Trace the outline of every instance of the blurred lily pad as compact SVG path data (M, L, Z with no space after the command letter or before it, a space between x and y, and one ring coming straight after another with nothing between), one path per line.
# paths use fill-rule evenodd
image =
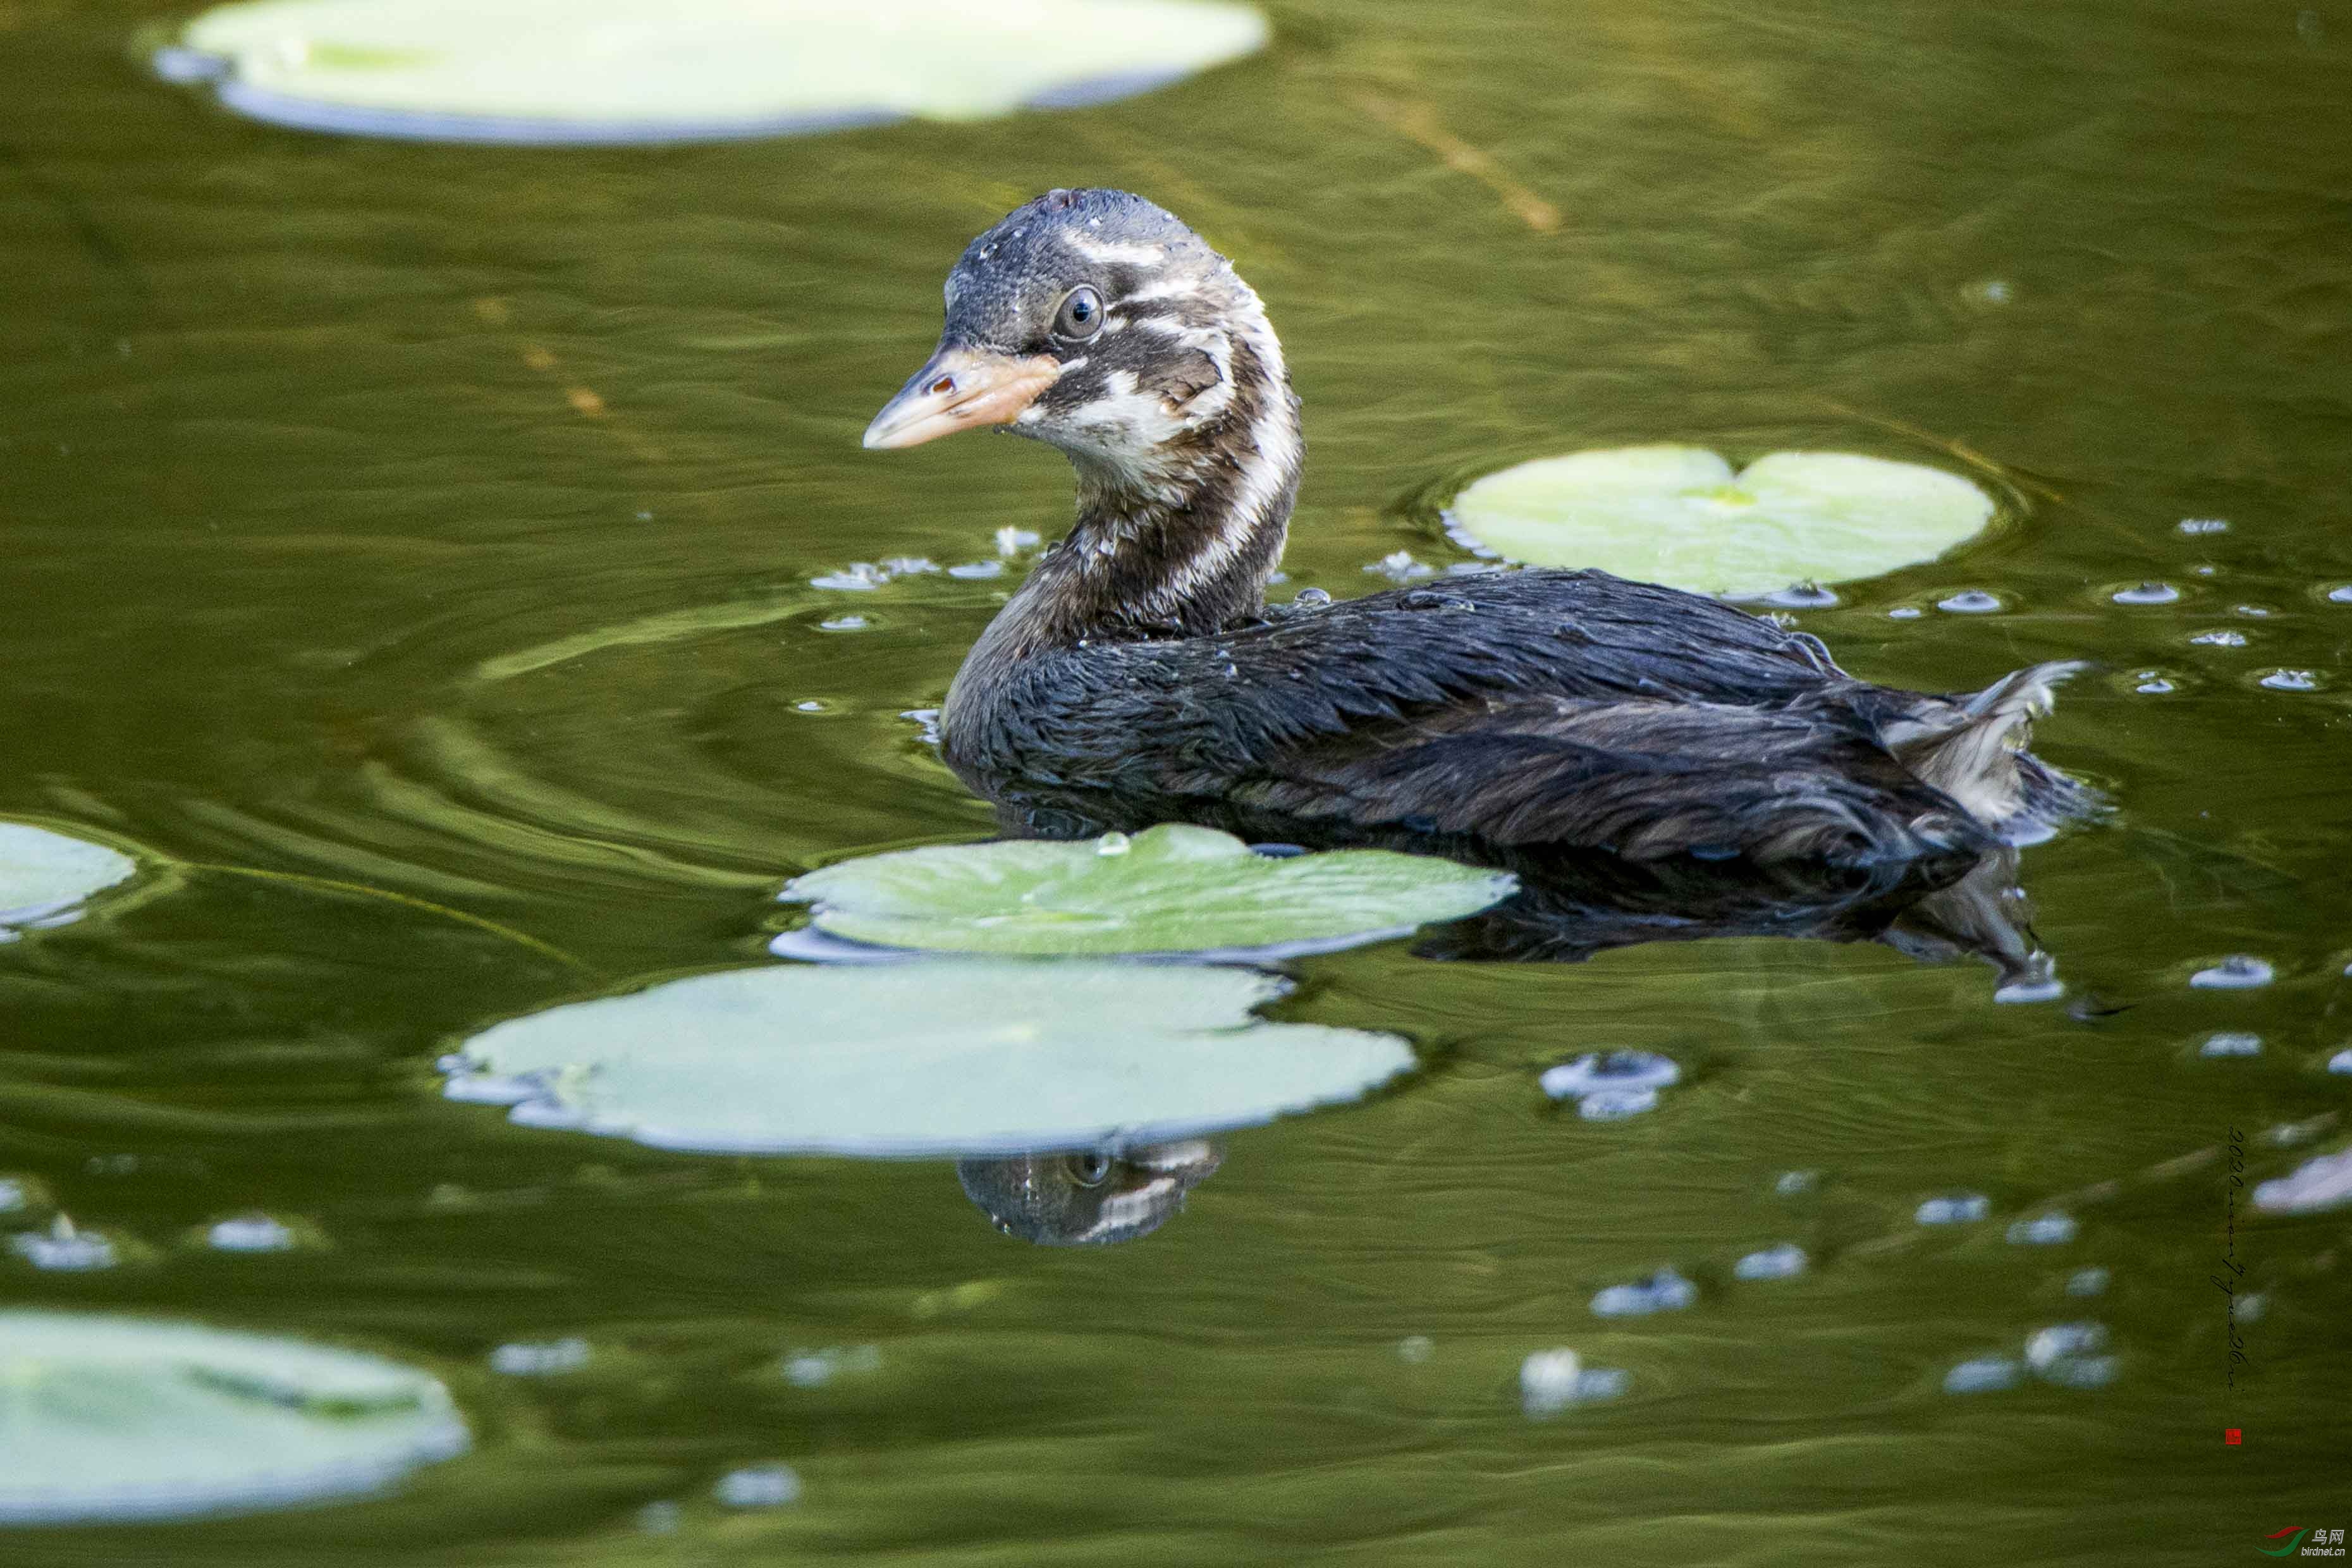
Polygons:
M0 930L58 921L90 895L128 879L137 872L137 862L116 849L27 824L0 822Z
M1256 10L1221 0L1003 0L975 6L941 0L248 0L202 13L155 63L172 79L215 81L222 103L252 118L306 129L437 141L550 143L646 142L786 134L915 117L957 121L1107 100L1147 89L1255 51L1269 35Z
M415 1468L464 1451L469 1436L441 1383L424 1373L381 1359L285 1339L217 1331L194 1324L73 1312L0 1311L0 1526L147 1520L277 1508L378 1490Z
M509 1103L519 1122L624 1136L658 1147L723 1152L812 1152L877 1156L971 1155L1075 1148L1122 1148L1244 1125L1359 1097L1412 1066L1408 1047L1390 1035L1256 1020L1251 1009L1283 994L1281 979L1252 971L1187 966L959 961L908 965L765 967L709 973L509 1020L472 1037L450 1061L452 1098Z
M1446 515L1454 532L1474 547L1528 565L1594 567L1628 578L1735 597L1759 596L1798 584L1857 581L1930 560L1980 532L1994 517L1994 502L1973 483L1934 468L1848 454L1783 452L1768 455L1737 472L1718 455L1702 447L1662 445L1591 451L1527 462L1478 479L1460 492Z
M1292 952L1328 950L1402 935L1421 925L1463 918L1507 898L1517 885L1511 876L1433 858L1369 849L1273 858L1256 854L1230 834L1170 823L1129 837L1117 833L1078 843L1024 840L921 847L847 860L793 879L781 897L811 903L817 930L848 941L905 949L1021 955L1090 955L1220 952L1270 948Z

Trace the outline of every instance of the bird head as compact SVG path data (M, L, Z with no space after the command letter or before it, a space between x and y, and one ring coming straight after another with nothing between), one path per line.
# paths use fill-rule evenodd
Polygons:
M1052 444L1070 456L1084 479L1149 499L1197 482L1216 468L1259 457L1296 472L1295 410L1280 349L1256 295L1224 258L1173 216L1140 197L1113 190L1054 190L1018 208L971 243L947 277L945 329L932 355L871 422L863 440L867 448L908 447L968 428L998 426Z

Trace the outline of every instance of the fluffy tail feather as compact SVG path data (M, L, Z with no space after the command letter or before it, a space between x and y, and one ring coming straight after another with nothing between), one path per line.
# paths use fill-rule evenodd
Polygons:
M2082 661L2056 661L2015 671L1976 694L1952 702L1950 722L1932 722L1894 745L1895 752L1916 776L1954 798L1974 816L2011 843L2032 842L2050 836L2061 821L2096 808L2096 795L2024 752L2032 720L2050 712L2054 704L2052 689L2088 667Z

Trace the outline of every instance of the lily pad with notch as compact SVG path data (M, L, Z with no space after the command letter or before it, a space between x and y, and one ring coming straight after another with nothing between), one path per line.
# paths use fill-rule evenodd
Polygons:
M812 927L822 935L879 948L1024 956L1190 955L1206 958L1287 956L1393 939L1424 925L1467 917L1507 898L1517 887L1511 875L1423 856L1360 849L1276 856L1257 854L1230 834L1169 823L1129 837L1115 834L1080 842L1022 840L920 847L846 860L802 876L786 886L781 898L812 904ZM788 956L848 956L795 941L796 931L777 940L776 951Z
M1476 551L1524 564L1598 568L1622 577L1736 598L1758 598L1802 584L1856 582L1937 558L1983 531L1996 516L1994 501L1975 484L1940 468L1852 454L1777 451L1738 470L1714 451L1686 446L1657 445L1588 451L1522 463L1475 479L1457 495L1444 515L1454 537Z
M281 1508L379 1491L418 1468L462 1453L470 1438L443 1384L424 1373L380 1358L283 1338L220 1331L191 1323L67 1311L0 1311L0 1526L162 1520Z
M1405 1042L1387 1034L1258 1020L1252 1011L1286 991L1281 978L1254 971L1192 966L958 960L899 965L768 966L706 973L508 1020L474 1036L446 1061L451 1098L509 1104L517 1122L625 1137L652 1146L698 1152L924 1157L1012 1154L1062 1149L1122 1150L1252 1124L1362 1097L1412 1066Z

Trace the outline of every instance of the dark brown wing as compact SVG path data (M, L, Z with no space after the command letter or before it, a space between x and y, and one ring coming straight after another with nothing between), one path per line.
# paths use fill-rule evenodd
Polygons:
M1649 856L1675 853L1901 858L1938 843L1951 803L1907 775L1837 693L1859 689L1813 640L1707 598L1591 573L1532 571L1473 574L1276 616L1265 625L1214 637L1088 646L1033 655L996 683L984 721L950 730L947 758L981 792L1020 809L1065 813L1081 822L1116 825L1175 817L1217 818L1213 803L1236 803L1274 817L1354 821L1523 844L1558 843Z
M1989 837L1945 795L1913 777L1847 710L1812 698L1781 709L1646 700L1519 698L1361 726L1341 736L1321 737L1276 756L1230 792L1235 799L1284 816L1388 824L1522 848L1549 845L1605 849L1638 861L1684 854L1768 863L1801 858L1859 866L1984 847Z

